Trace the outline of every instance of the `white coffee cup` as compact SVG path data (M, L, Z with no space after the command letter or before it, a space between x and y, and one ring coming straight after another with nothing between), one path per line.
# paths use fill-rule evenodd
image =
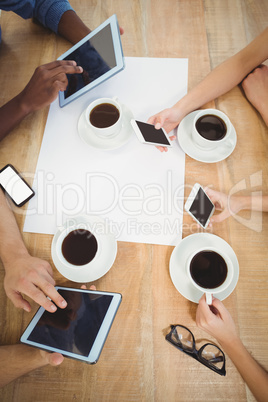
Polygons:
M104 138L112 138L112 137L117 135L119 132L122 126L122 108L119 102L118 103L118 98L114 97L115 98L100 98L96 100L89 104L86 110L85 115L87 124L91 131L92 131L98 136ZM118 110L119 114L119 116L117 120L112 125L105 127L102 128L94 126L90 120L90 117L93 110L93 109L102 104L108 104L112 105Z
M190 281L193 286L201 292L206 293L206 300L207 304L212 305L212 296L226 290L231 283L234 275L233 266L229 257L224 253L220 250L213 247L202 247L191 254L187 260L186 265L187 274ZM190 270L192 261L194 257L198 254L202 252L208 252L210 251L216 253L222 257L226 264L227 268L227 272L226 277L220 285L213 288L206 288L197 283L193 277Z
M55 250L58 258L63 265L64 266L69 269L73 269L76 271L84 268L93 261L96 260L101 252L101 243L98 238L98 235L90 228L85 227L85 225L81 224L75 224L62 229L57 239ZM79 230L83 232L81 233L86 233L88 232L95 237L97 244L97 249L95 254L91 260L86 262L85 264L79 264L79 265L71 263L66 259L63 253L63 249L62 246L64 241L71 232ZM76 235L79 236L79 234Z
M230 135L232 131L232 125L228 117L222 112L218 110L214 109L204 109L197 113L194 118L192 128L192 138L195 143L199 146L205 149L210 150L227 143L230 142ZM226 132L222 139L210 139L206 138L200 134L196 126L197 121L204 116L208 116L209 115L216 116L222 120L226 127Z

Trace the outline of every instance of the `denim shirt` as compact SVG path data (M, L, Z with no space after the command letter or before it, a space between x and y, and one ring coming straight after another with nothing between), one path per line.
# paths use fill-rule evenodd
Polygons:
M35 18L43 25L48 28L57 33L58 29L58 25L61 18L64 12L68 10L73 10L68 1L69 0L0 0L0 10L8 11L12 11L20 16L25 19L31 18ZM1 37L1 32L0 33L0 39Z

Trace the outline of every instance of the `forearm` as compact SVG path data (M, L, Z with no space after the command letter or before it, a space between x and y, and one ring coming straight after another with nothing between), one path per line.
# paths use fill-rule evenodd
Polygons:
M58 33L66 39L70 41L70 42L74 44L78 42L91 32L91 31L82 21L74 11L70 10L67 10L62 16L59 23L58 28Z
M14 215L6 199L2 190L0 190L0 257L4 265L12 258L16 258L17 256L24 255L28 253L22 238Z
M227 343L223 342L221 344L224 350L232 361L236 367L242 377L248 386L252 393L258 401L264 402L268 400L268 374L256 361L250 354L244 346L240 339L238 338L231 342Z
M26 105L22 102L21 97L21 93L0 108L0 141L11 131L15 128L15 126L21 122L30 112Z
M205 78L174 106L177 110L181 110L184 115L203 106L203 105L227 92L237 85L256 67L268 58L268 50L266 45L268 38L268 28L247 46L239 52L218 66L208 74Z
M243 67L239 59L235 56L232 58L227 60L213 70L196 86L183 98L175 105L175 109L182 110L184 115L186 115L192 111L199 108L229 91L241 82L250 70Z
M248 210L267 212L268 210L268 196L254 195L251 195L247 196L234 196L230 198L230 201L231 209ZM236 205L239 205L239 208L236 207ZM235 205L233 209L232 204Z

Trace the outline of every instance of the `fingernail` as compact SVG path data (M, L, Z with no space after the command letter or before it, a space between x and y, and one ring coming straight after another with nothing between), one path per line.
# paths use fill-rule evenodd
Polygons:
M54 312L58 309L56 307L53 303L51 306L51 310Z
M62 307L66 307L67 306L67 302L64 300L62 301L60 302L62 303L60 303Z

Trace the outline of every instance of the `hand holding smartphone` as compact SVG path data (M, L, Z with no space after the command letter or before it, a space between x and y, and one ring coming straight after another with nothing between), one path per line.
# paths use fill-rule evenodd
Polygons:
M154 126L154 125L142 122L132 119L131 122L133 128L136 135L140 142L145 143L143 144L148 144L157 146L172 147L172 145L168 135L164 129L163 128L157 129Z
M206 229L209 223L209 219L213 214L215 209L214 205L203 189L200 184L196 183L193 187L191 192L185 204L185 209L193 218L196 222L200 224L200 226Z

